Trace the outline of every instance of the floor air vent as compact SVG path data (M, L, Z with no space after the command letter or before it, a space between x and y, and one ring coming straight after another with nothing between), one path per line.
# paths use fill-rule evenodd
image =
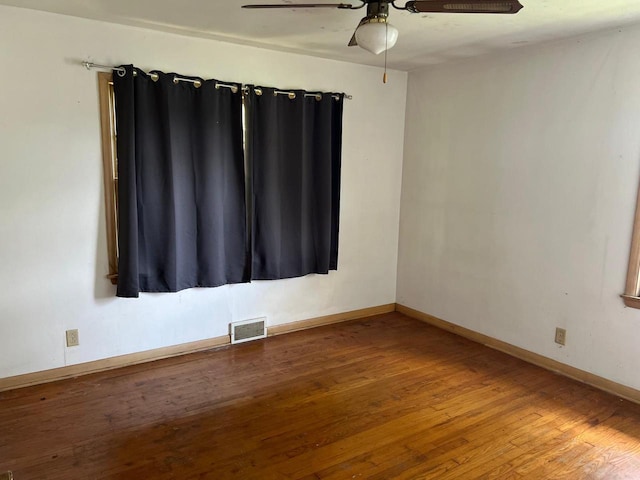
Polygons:
M266 336L266 317L259 318L230 323L230 335L232 344L240 343L267 337Z

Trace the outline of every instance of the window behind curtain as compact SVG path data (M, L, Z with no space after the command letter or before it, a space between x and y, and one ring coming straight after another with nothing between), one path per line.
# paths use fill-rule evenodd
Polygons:
M103 161L103 169L105 200L106 226L108 255L108 267L109 271L107 276L113 284L117 284L118 272L117 231L117 169L116 146L115 104L111 72L99 72L98 77L101 119L101 129Z

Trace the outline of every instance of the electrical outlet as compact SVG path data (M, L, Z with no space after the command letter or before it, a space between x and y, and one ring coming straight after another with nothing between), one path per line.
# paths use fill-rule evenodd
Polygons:
M562 345L565 345L566 339L566 330L562 328L556 328L555 337L555 343Z
M71 330L67 330L66 333L66 341L67 347L78 346L79 344L79 336L78 331L77 329L73 329Z

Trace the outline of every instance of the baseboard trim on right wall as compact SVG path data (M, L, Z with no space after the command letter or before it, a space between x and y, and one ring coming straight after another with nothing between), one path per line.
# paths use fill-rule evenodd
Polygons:
M477 332L454 324L425 313L400 304L396 304L396 311L444 330L476 342L556 373L578 381L623 398L632 402L640 404L640 391L568 365Z

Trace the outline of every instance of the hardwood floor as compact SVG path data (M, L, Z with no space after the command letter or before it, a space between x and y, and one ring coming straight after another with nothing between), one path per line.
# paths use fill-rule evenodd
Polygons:
M522 479L640 479L640 407L396 313L392 313L254 342L48 384L0 393L0 471L13 470L15 479L291 479Z

